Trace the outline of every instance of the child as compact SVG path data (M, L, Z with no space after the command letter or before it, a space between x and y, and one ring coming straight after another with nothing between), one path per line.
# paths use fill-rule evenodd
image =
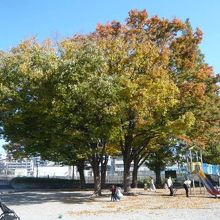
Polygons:
M111 201L116 201L116 189L115 185L112 185L111 190Z

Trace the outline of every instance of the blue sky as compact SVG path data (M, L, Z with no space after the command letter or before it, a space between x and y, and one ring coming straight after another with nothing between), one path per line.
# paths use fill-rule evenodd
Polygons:
M70 36L76 33L86 33L94 31L97 23L105 23L113 20L124 21L128 14L128 11L132 9L146 9L150 16L155 15L172 19L176 17L183 20L189 18L194 28L198 27L202 29L204 34L203 42L201 45L202 52L205 54L206 62L213 66L216 73L220 73L220 66L219 57L220 45L219 41L220 37L220 32L219 28L220 20L220 0L212 0L208 1L204 0L110 0L106 1L102 0L0 0L0 26L1 30L0 39L0 50L8 50L20 42L33 36L37 36L39 40L43 40L47 38L51 38L57 40ZM0 146L4 142L0 140Z

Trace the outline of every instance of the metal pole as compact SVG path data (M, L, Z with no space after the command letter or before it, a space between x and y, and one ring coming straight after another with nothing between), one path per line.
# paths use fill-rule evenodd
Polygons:
M190 185L190 195L192 195L192 187Z
M201 163L203 163L203 159L202 152L200 149L200 159Z
M199 151L196 151L196 155L197 163L199 161L198 152Z
M192 152L190 148L190 161L192 164Z
M200 178L199 180L199 184L200 190L200 194L202 194L201 183Z
M195 196L195 180L193 178L193 193Z
M190 172L192 172L192 152L190 148Z

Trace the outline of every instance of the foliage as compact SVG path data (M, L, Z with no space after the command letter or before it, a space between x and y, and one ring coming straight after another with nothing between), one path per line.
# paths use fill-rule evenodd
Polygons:
M104 156L122 154L124 159L125 181L129 180L129 171L132 160L149 154L148 163L164 166L167 162L173 163L173 148L179 140L195 147L205 149L210 146L209 152L218 151L220 120L219 76L215 76L212 68L205 63L204 57L199 48L202 38L202 33L200 29L193 30L188 19L185 23L177 19L170 20L155 16L149 17L146 11L131 10L125 24L114 21L105 25L98 25L95 32L85 35L76 35L59 43L56 48L49 40L40 45L35 38L24 42L8 52L1 52L0 57L0 125L4 138L10 142L8 149L26 155L40 155L45 159L57 161L67 164L75 164L82 160L88 160L93 164L98 166ZM129 182L124 182L125 189Z
M207 149L203 152L203 161L206 163L214 164L218 164L219 166L220 162L220 146L218 145L216 146L212 146Z
M148 177L144 179L143 182L144 186L148 188L150 188L151 184L151 179L152 178Z

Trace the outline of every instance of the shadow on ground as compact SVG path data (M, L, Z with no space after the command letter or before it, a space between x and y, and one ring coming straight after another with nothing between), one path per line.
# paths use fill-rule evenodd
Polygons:
M92 193L93 192L82 192L54 191L32 191L30 192L19 192L5 193L1 194L1 200L2 202L7 204L8 205L23 205L28 204L26 205L35 204L40 204L48 202L58 202L72 204L81 204L89 202L100 202L95 200L91 197ZM107 196L107 193L106 195L103 196Z
M37 191L33 191L11 192L7 192L1 191L3 192L0 196L2 202L7 204L8 205L15 205L17 206L22 205L41 204L49 202L58 202L68 204L81 204L93 202L98 202L102 203L104 201L99 199L94 199L94 197L92 197L92 191L63 191L59 190L55 191L51 190L45 191L47 190L35 190ZM136 193L130 193L126 195L127 198L127 196L131 197L142 196L149 197L149 198L153 196L153 197L170 198L169 193L165 194L164 192L157 192L155 193L143 191L140 191ZM204 195L199 194L201 195L190 195L191 198L211 198L209 197L211 196L202 194ZM184 191L179 191L178 189L176 196L174 197L185 197L185 195ZM101 197L109 197L109 202L110 200L110 194L107 190L103 192L103 196Z

